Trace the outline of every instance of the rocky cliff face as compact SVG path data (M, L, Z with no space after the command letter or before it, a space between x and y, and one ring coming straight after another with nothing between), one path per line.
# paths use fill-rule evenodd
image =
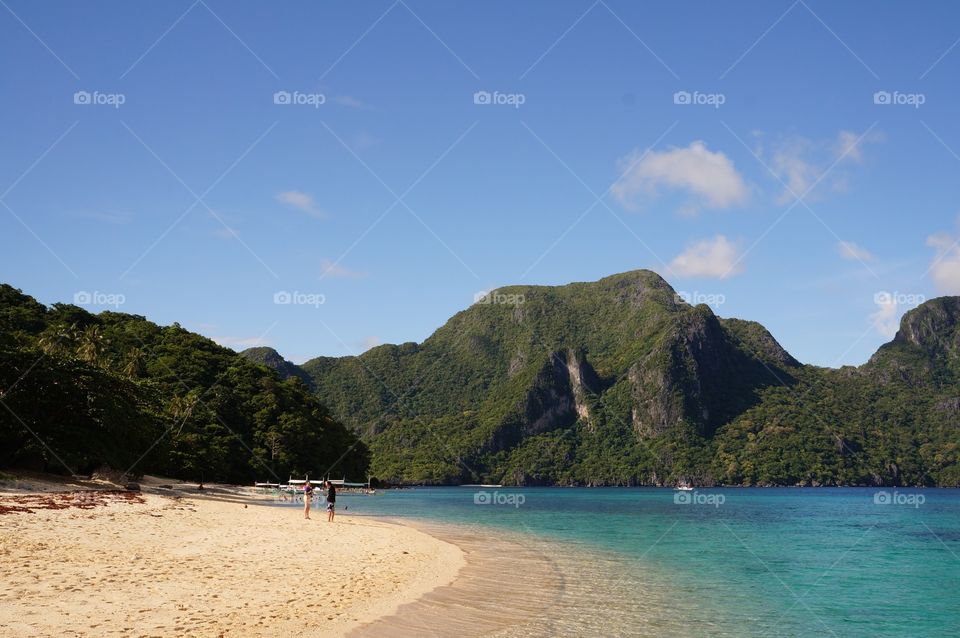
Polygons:
M899 329L893 340L881 347L859 371L883 383L903 383L918 387L930 387L954 384L960 377L960 297L942 297L931 300L908 312L902 317Z
M600 382L584 354L568 350L551 352L512 411L493 432L485 449L496 452L510 449L525 438L572 426L580 421L587 427L591 426L593 416L590 405L596 397Z
M960 349L960 332L957 328L960 317L960 297L942 297L929 301L903 315L900 327L894 339L894 343L904 343L911 344L938 355L955 355Z

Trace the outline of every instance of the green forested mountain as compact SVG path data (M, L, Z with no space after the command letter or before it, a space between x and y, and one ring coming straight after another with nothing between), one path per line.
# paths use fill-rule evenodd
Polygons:
M288 475L309 472L317 477L331 468L335 476L366 477L369 451L345 426L333 419L318 398L299 379L282 379L272 371L177 325L161 327L138 316L106 311L95 315L73 305L57 304L49 308L8 285L0 285L0 467L17 467L58 472L88 473L105 465L117 471L151 472L177 478L240 482L287 479Z
M455 315L422 344L382 345L356 357L319 357L301 365L336 418L351 426L371 444L373 474L386 480L434 483L490 481L511 484L667 484L685 479L700 484L792 485L859 484L960 484L959 298L937 298L906 314L900 333L863 367L834 370L800 365L756 322L717 318L707 305L689 306L655 272L635 271L592 282L555 287L519 286L497 289L485 300Z

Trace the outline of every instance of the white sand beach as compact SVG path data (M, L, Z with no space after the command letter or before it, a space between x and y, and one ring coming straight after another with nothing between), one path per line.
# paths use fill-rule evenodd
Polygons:
M314 511L312 520L304 520L300 509L259 504L253 497L216 490L174 497L149 491L141 496L91 493L37 493L45 487L31 484L29 493L17 489L0 494L0 505L39 510L0 513L0 635L9 636L339 636L384 617L441 586L452 583L466 563L462 549L411 527L339 514L335 523L326 523L324 511Z

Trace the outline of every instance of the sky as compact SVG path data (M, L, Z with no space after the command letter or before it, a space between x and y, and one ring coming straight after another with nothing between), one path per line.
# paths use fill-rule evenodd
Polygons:
M93 2L0 0L0 279L49 304L61 302L138 314L164 325L175 322L235 349L267 344L298 364L314 356L356 354L380 343L421 342L481 292L512 284L558 285L648 267L693 303L709 303L718 315L760 321L799 360L821 366L859 365L895 334L901 315L927 298L960 293L960 121L956 116L960 62L960 6L955 3L780 1L711 2L378 0L367 2L258 2L213 0Z

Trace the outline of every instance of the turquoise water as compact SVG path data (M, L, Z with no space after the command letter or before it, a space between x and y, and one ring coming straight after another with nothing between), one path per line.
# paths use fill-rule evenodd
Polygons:
M960 490L929 490L844 488L726 489L680 493L664 489L577 489L555 488L509 489L429 488L391 491L375 496L341 495L347 513L418 519L469 526L486 533L498 529L524 535L589 568L595 590L606 592L591 599L590 607L562 619L567 632L607 627L610 634L624 634L655 621L665 635L792 636L956 636L960 628ZM563 616L563 609L543 612Z

